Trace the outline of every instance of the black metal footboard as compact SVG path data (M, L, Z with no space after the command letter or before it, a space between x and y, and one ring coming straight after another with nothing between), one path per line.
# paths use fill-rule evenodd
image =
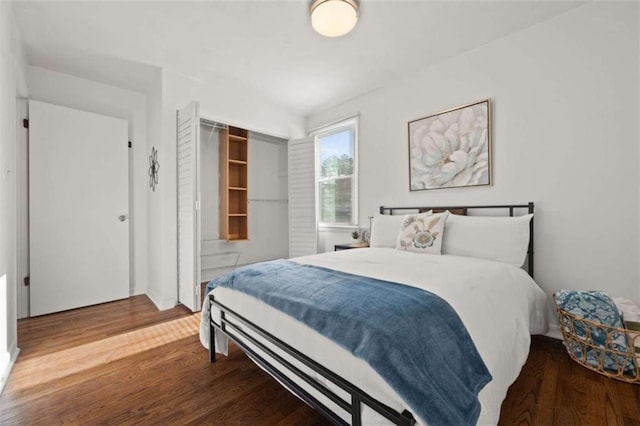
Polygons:
M215 329L220 330L257 363L284 384L287 388L321 413L334 423L342 425L347 424L340 415L325 405L290 378L292 376L303 380L351 416L351 425L358 426L362 424L361 416L362 404L368 406L393 423L404 426L414 425L416 421L411 413L405 410L401 413L375 399L343 378L300 352L247 319L215 300L214 295L210 293L209 297L210 309L210 340L209 359L212 364L216 360L215 347ZM348 402L304 372L243 329L249 330L320 375L329 380L351 396L352 401ZM247 344L247 342L253 345L286 368L286 372L281 371L266 360ZM214 306L221 311L220 325L214 321L211 313Z

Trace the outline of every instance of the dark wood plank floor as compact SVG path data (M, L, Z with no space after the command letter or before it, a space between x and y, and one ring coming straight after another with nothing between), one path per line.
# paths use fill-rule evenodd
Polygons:
M246 358L241 351L233 346L229 357L219 357L218 363L210 364L197 336L199 317L180 307L159 312L144 295L122 301L19 321L18 331L21 353L0 400L0 425L107 424L327 425L327 421L288 392ZM530 357L519 378L511 388L503 405L500 424L577 425L640 424L640 387L617 382L596 375L570 361L559 342L546 338L534 338Z
M534 336L529 357L518 378L510 388L501 410L500 425L640 425L640 386L617 381L594 373L571 360L561 342L557 340L540 336Z

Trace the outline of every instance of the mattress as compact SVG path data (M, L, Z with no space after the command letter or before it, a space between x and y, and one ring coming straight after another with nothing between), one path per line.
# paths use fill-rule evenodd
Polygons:
M517 377L529 353L530 335L544 333L547 326L546 309L547 299L545 294L524 270L504 263L458 256L409 253L387 248L371 248L326 253L292 259L296 262L418 287L436 294L448 302L460 316L493 379L478 395L482 408L478 424L497 424L499 417L501 404L509 387ZM411 409L384 381L371 367L333 342L283 313L245 294L220 287L213 290L216 299L266 330L399 412ZM209 347L209 317L208 302L203 307L200 337L204 346ZM385 420L371 410L363 409L363 424L384 424ZM216 351L225 354L227 350L225 337L219 332L216 336ZM303 366L298 366L337 393L336 387ZM335 405L320 395L319 400L332 409ZM218 322L220 313L214 309L212 316ZM313 394L313 389L303 384L304 388ZM345 413L342 418L349 422L349 416ZM271 361L262 351L255 349ZM418 423L425 424L420 418Z

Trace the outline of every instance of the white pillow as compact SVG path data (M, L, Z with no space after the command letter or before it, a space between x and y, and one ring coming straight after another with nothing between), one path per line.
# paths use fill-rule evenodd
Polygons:
M370 247L382 247L395 248L397 243L398 234L404 219L407 215L382 215L378 214L373 218L370 233ZM430 211L426 213L432 213Z
M382 247L395 248L398 233L405 215L378 215L373 218L371 228L372 226L370 237L370 247Z
M463 256L487 259L506 263L521 267L526 258L529 241L529 223L534 214L514 217L493 217L463 216L450 214L445 225L442 253Z
M430 212L420 214L406 215L398 234L396 249L417 253L441 254L441 249L442 245L445 222L450 212L445 212L437 214Z

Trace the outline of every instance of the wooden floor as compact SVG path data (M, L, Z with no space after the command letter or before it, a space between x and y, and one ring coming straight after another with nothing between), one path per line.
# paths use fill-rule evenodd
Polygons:
M633 385L604 377L585 368L570 359L562 343L558 340L540 336L534 336L529 357L518 378L510 388L506 398L502 405L500 425L591 425L595 426L608 425L640 425L640 385Z
M20 355L0 400L0 425L112 424L326 425L327 421L288 392L246 358L241 351L233 346L229 357L220 357L215 364L208 364L206 350L200 345L197 335L199 317L180 307L160 313L144 295L125 300L21 321L18 325ZM519 378L511 388L503 405L500 424L575 425L640 425L640 387L614 381L594 374L570 361L559 341L540 337L533 340L531 355Z

